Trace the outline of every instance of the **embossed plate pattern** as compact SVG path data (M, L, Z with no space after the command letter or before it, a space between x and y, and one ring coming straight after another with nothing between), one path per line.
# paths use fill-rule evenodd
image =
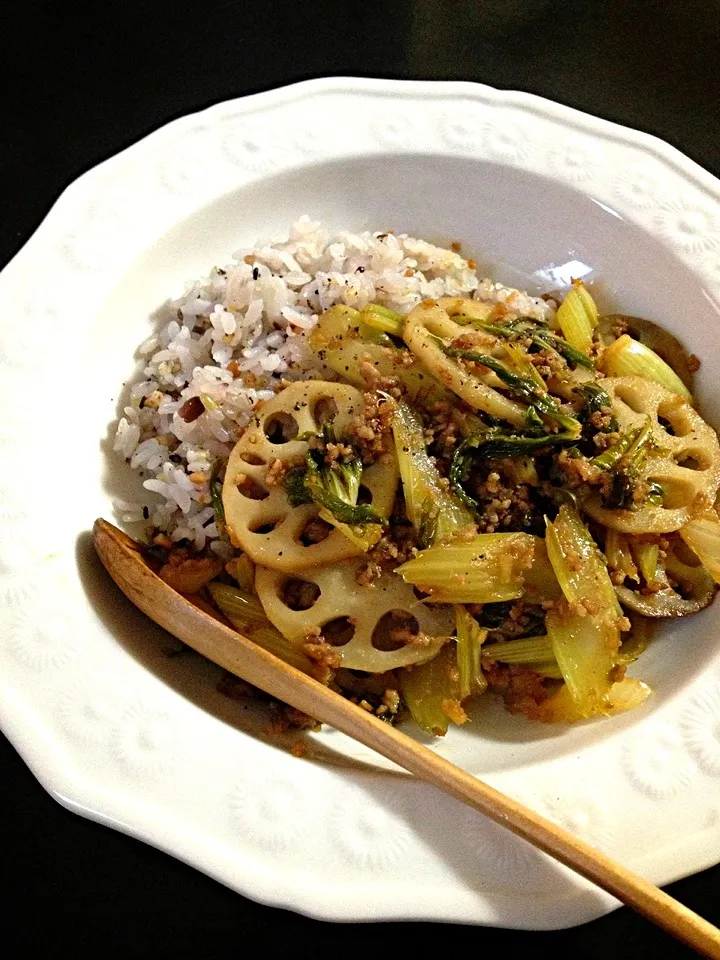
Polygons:
M132 373L132 351L148 326L148 316L182 279L201 274L215 257L228 256L265 223L272 232L290 212L350 219L346 227L365 227L358 206L388 193L394 228L455 230L529 274L535 254L524 249L532 237L579 236L567 257L623 273L614 292L640 291L631 307L651 309L702 353L705 391L720 372L720 355L713 341L720 294L720 191L717 180L661 142L536 98L468 84L319 80L225 104L172 123L82 177L65 192L33 238L0 276L3 311L0 327L0 579L2 727L46 788L67 807L155 844L253 898L333 920L423 918L534 928L563 927L597 917L617 904L525 844L422 784L388 772L338 734L323 732L311 746L333 764L298 760L262 738L261 722L215 692L215 668L196 659L165 657L166 640L116 595L93 561L87 531L96 515L112 516L111 500L131 482L107 453L107 425L114 415L120 382ZM651 705L636 716L570 730L536 731L489 705L479 710L472 733L457 730L435 748L662 884L720 859L720 656L716 640L719 609L667 632L645 659L657 692ZM499 210L518 195L518 230L496 233ZM654 267L672 305L689 303L687 314L668 306L641 278ZM460 199L476 190L477 211L462 221ZM288 197L296 185L298 201L326 209L294 209ZM718 406L708 395L705 407L717 421ZM586 216L594 229L581 236Z

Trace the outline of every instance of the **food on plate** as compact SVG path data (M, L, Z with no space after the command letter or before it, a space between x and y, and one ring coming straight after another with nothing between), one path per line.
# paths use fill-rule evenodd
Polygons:
M437 736L466 721L472 699L498 693L510 711L538 721L571 721L622 712L643 704L651 689L625 670L643 653L654 621L697 613L712 603L720 573L720 522L715 508L720 480L720 444L693 401L693 376L699 365L670 334L648 320L616 314L600 316L590 287L576 279L568 292L539 298L477 277L476 264L458 251L390 232L332 235L305 217L293 227L288 242L241 251L232 265L214 270L168 306L168 320L139 349L146 362L117 427L115 449L142 475L153 502L119 505L125 521L145 523L149 552L166 582L277 655L390 722L408 713L422 729Z

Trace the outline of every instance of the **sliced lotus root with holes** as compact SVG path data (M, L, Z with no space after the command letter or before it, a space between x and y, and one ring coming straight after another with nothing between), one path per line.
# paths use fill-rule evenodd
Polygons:
M279 459L285 466L302 462L308 449L308 442L299 438L306 433L317 434L323 422L332 421L338 438L343 438L350 422L363 411L363 394L354 387L332 382L311 381L291 384L260 409L234 448L228 461L222 495L226 522L233 545L242 549L257 563L280 570L296 571L356 556L362 550L342 533L318 517L318 508L311 504L291 507L283 485L270 486L267 481L269 466ZM390 516L399 479L394 457L387 455L363 471L362 483L375 510L383 516Z
M659 483L664 492L663 504L642 506L635 510L614 510L604 507L598 494L594 494L582 504L585 512L604 525L626 533L666 533L676 531L693 517L714 504L720 482L720 447L716 433L685 400L663 387L639 377L606 378L600 382L612 397L612 405L622 433L644 424L649 416L651 420L654 446L640 474L642 480Z
M269 619L291 642L301 644L319 630L324 639L342 652L342 667L375 673L430 660L454 631L454 615L451 607L428 606L417 598L412 587L391 571L369 585L359 586L355 578L363 561L355 559L306 571L301 578L289 576L275 570L257 567L255 584L256 590Z
M659 566L658 577L660 587L657 591L644 593L622 585L614 587L618 598L624 606L647 617L656 618L676 618L694 614L707 607L713 600L717 587L712 577L676 534L671 540L664 563ZM677 590L671 586L668 575L678 584ZM682 557L687 554L691 554L686 560Z
M483 321L488 321L492 313L497 312L498 308L496 304L489 303L472 299L468 297L442 297L437 300L438 306L447 313L450 318L460 316L464 316Z
M481 351L491 352L497 341L493 336L456 323L442 306L432 301L424 301L410 312L406 318L403 336L409 348L426 368L447 388L455 393L474 409L483 411L519 427L526 427L525 408L507 397L503 391L501 382L493 372L481 377L471 374L462 367L458 361L445 355L437 342L439 338L447 346L460 337L471 337ZM442 301L457 315L456 305L461 302L458 297Z

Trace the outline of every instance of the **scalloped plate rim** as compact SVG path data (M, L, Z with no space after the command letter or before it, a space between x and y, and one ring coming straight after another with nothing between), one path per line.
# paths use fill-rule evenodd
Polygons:
M205 129L227 118L287 106L310 97L332 94L363 97L372 94L423 101L456 98L482 101L500 108L515 107L543 120L550 119L588 135L632 147L658 159L718 203L720 199L720 181L674 147L656 137L528 93L496 90L484 85L461 81L396 81L339 77L309 80L221 102L170 121L88 170L67 186L29 239L4 268L0 282L10 281L13 275L64 219L77 198L91 192L103 176L140 157L146 151L188 129ZM280 893L269 883L259 892L251 874L252 862L243 878L231 877L229 868L215 868L201 848L189 853L177 836L164 839L139 816L122 821L101 810L102 800L96 799L95 808L82 803L82 778L66 760L58 743L52 743L52 731L39 728L28 704L16 701L11 685L2 684L9 694L0 705L3 729L43 787L68 809L135 836L191 864L233 888L264 903L297 910L308 915L327 920L402 919L454 920L464 922L493 923L492 908L483 915L468 909L453 909L451 901L435 911L429 902L413 904L406 902L398 912L368 901L327 910L320 899L297 888ZM550 912L502 919L503 925L524 929L553 929L575 925L606 913L618 906L611 898L590 893L581 884L569 898L555 901ZM649 869L665 883L718 862L720 850L710 855L707 842L710 836L720 843L720 826L714 824L701 833L706 847L696 850L691 866L685 858L680 869L659 863L668 856L669 847L645 857ZM401 147L385 147L387 153L408 153ZM162 811L157 809L148 820L160 819ZM563 916L563 904L568 905L569 914ZM449 154L448 149L428 151Z

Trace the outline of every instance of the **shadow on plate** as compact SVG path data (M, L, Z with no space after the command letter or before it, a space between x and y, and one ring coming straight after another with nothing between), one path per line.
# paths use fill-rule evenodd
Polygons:
M432 881L402 860L404 850L418 841L459 879L464 889L487 900L501 924L508 913L508 905L522 898L525 924L532 930L580 923L608 912L617 903L609 895L577 877L574 873L511 832L473 809L432 787L410 779L400 791L392 781L372 773L364 773L353 778L354 795L347 806L347 819L343 825L341 843L365 868L395 860L408 870L408 880L421 886ZM599 838L587 835L583 838L595 845L605 846ZM442 889L438 893L438 904L442 903Z
M76 558L79 575L89 601L98 617L117 641L141 666L193 704L233 728L276 749L296 751L307 759L369 771L404 773L400 768L335 730L324 727L320 732L282 731L277 707L262 696L256 698L233 685L225 671L182 644L150 620L125 597L103 568L95 553L90 532L86 532L77 537ZM408 723L404 729L407 735L477 774L499 768L497 763L482 761L483 744L493 752L499 747L512 765L520 765L544 744L556 755L573 748L571 743L562 743L568 727L535 724L507 713L497 698L489 696L478 701L470 712L470 723L464 728L452 728L446 739L431 738ZM471 761L477 752L477 764Z
M269 704L244 696L236 700L217 689L226 672L179 642L147 618L120 591L99 562L93 547L90 532L78 536L76 547L77 568L91 606L113 636L141 666L195 706L243 734L267 744L272 749L290 751L300 743L304 759L353 769L362 775L352 782L363 798L356 806L362 822L349 826L348 843L353 843L352 829L357 829L363 859L387 859L388 851L374 847L385 831L376 829L373 818L379 816L397 823L397 844L414 833L470 890L486 894L491 888L495 897L526 895L530 898L529 908L540 916L552 904L584 897L589 914L599 898L594 915L607 911L601 892L579 891L570 873L530 845L463 804L436 790L432 800L432 815L428 817L427 796L420 797L416 791L429 788L408 778L407 789L396 790L386 773L405 773L396 767L378 765L351 756L346 749L334 749L327 741L338 736L352 746L352 742L335 732L311 736L299 731L285 734L270 728L274 718ZM513 732L517 740L553 736L545 726L539 730L522 720ZM437 742L419 732L414 738L429 745ZM508 717L505 734L513 728L516 718ZM447 822L455 823L456 829L448 831Z
M244 694L233 695L232 686L224 683L228 675L224 670L181 643L149 619L128 600L115 584L102 566L95 552L90 532L83 532L76 541L76 559L79 576L93 610L119 644L143 667L191 703L228 725L275 748L289 751L300 742L306 744L309 758L325 762L346 765L350 764L372 769L371 765L358 763L299 731L284 733L277 730L278 720L277 713L268 702ZM219 687L229 690L225 694Z
M99 447L103 465L101 481L103 488L111 502L122 500L130 502L144 502L148 495L142 485L144 477L137 471L131 470L126 463L122 469L122 461L112 448L118 422L124 414L124 408L130 405L131 390L133 385L142 380L147 360L136 352L134 356L135 365L133 370L128 374L118 394L112 419L108 420ZM160 331L164 325L174 318L170 300L166 300L148 315L148 323L147 336ZM139 538L142 533L142 524L126 525L128 534ZM119 519L115 516L114 523Z

